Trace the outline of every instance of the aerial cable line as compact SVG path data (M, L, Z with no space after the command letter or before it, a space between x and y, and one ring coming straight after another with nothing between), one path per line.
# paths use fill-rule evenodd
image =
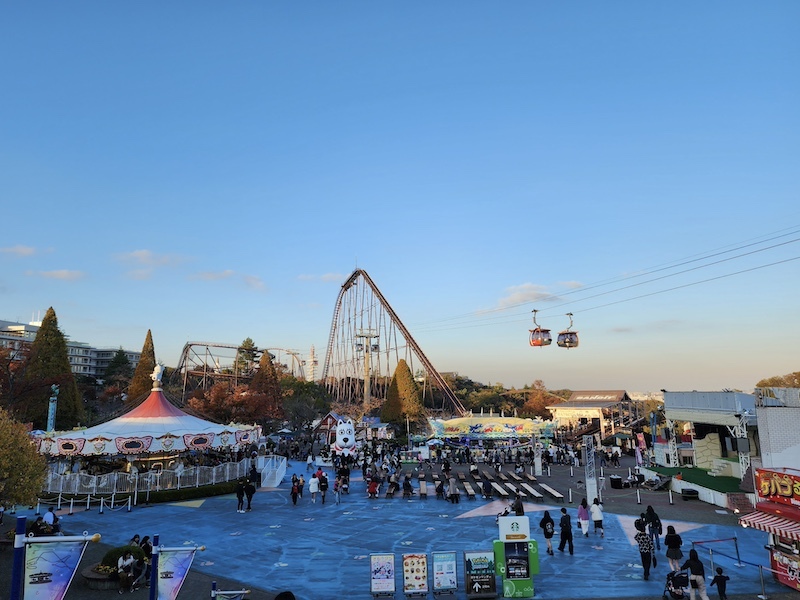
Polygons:
M774 266L798 260L800 260L800 256L794 257L733 272L673 287L655 291L637 296L618 300L604 304L582 309L581 312L586 312L613 305L631 301L698 285ZM522 319L516 318L520 313L513 315L507 315L514 318L509 318L503 321L497 321L457 325L451 327L431 328L427 331L441 331L489 326L504 323L520 322ZM563 303L566 304L582 301L582 299Z

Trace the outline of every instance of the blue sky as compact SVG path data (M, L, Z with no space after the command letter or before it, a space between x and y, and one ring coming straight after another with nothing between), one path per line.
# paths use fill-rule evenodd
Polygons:
M151 328L159 359L174 367L187 340L236 344L249 335L259 346L324 351L339 287L356 267L366 270L436 367L485 382L519 386L541 378L549 388L656 390L750 389L759 378L798 371L800 240L800 36L800 4L793 2L638 3L450 2L423 3L323 2L199 2L160 3L52 2L6 4L0 24L3 90L0 96L0 193L4 226L0 235L0 319L25 321L53 305L65 334L94 345L139 349ZM532 308L541 324L560 331L570 310L582 338L579 350L528 347Z

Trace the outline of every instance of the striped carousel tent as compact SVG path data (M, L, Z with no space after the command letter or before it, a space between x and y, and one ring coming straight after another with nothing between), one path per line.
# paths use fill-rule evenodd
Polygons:
M32 437L41 454L52 456L68 456L137 455L151 453L174 453L191 450L235 448L258 440L259 427L254 425L222 425L187 414L168 401L162 392L159 365L152 376L154 383L153 388L145 401L122 416L93 427L65 432L41 433Z
M501 439L513 439L543 437L553 437L556 427L556 423L539 419L527 419L497 415L468 416L447 420L436 420L431 422L435 438Z

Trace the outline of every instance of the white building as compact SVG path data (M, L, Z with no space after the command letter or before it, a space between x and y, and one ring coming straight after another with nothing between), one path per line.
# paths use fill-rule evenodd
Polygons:
M94 347L87 343L73 341L66 337L68 359L73 373L77 376L89 376L101 379L105 370L117 352L118 348L100 348ZM0 347L9 348L13 353L32 343L35 338L41 324L40 322L33 322L26 324L0 320ZM135 369L138 364L141 354L139 351L123 350L131 365Z

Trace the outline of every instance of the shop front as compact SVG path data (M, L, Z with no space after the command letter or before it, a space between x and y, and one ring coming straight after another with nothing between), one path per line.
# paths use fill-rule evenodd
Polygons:
M795 469L781 468L777 469L756 469L757 511L739 518L740 524L745 527L752 527L769 533L769 542L767 547L770 553L771 568L777 580L795 591L800 591L800 471Z

